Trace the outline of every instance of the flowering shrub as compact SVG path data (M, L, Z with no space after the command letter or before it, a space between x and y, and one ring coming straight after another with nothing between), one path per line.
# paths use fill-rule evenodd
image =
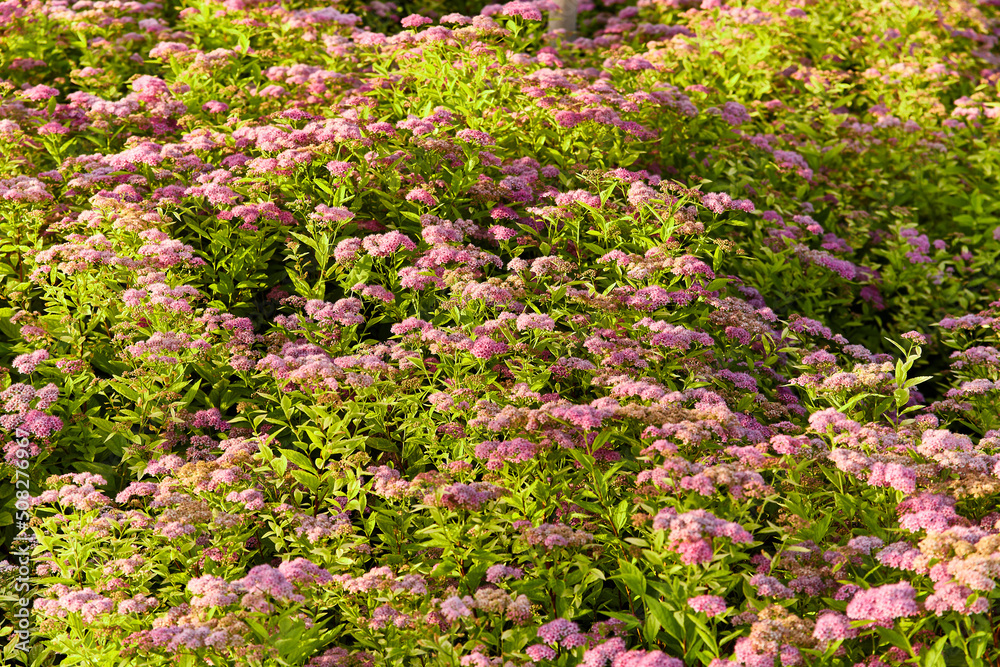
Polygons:
M17 665L569 666L980 665L1000 660L1000 412L1000 201L996 185L1000 17L995 2L580 1L580 38L545 31L554 2L311 5L250 0L159 2L0 1L0 354L5 365L0 385L0 539L12 554L17 503L31 505L32 588L16 590L18 567L0 562L4 602L31 595L36 636L25 656L4 605L4 660ZM18 495L12 480L27 473L30 491Z

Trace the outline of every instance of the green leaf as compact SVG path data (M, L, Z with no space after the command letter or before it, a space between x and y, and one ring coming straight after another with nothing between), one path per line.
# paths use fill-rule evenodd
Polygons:
M197 394L201 384L201 380L197 380L185 394L182 400L183 407L187 407L191 405L194 399Z
M300 469L311 472L315 472L316 469L311 460L307 456L300 452L293 450L283 449L279 449L283 456L300 468Z
M11 319L14 313L14 309L10 308L0 308L0 331L10 338L15 340L20 338L20 326L12 322Z
M108 380L108 382L117 392L134 402L139 402L139 393L128 387L124 383L114 380Z
M710 282L706 289L708 291L716 291L720 290L728 284L731 280L727 278L717 278Z
M897 408L900 408L906 405L910 397L910 393L908 389L904 388L899 388L894 391L894 397Z
M947 637L940 637L932 647L926 649L920 657L920 663L922 667L946 667L946 662L943 655L943 650L947 641Z
M646 576L633 564L626 561L619 561L620 568L619 573L611 576L610 579L622 581L633 594L640 596L644 594L646 589Z
M315 475L303 470L292 470L290 473L294 479L308 488L311 492L315 493L317 490L321 482L320 478Z
M368 437L366 440L366 445L371 447L380 451L396 452L398 449L397 445L392 441L384 438L372 437Z
M288 466L288 459L283 456L282 457L272 460L272 466L275 471L280 478L284 476Z
M612 511L612 521L616 529L620 530L624 527L628 520L629 514L629 500L622 500Z
M888 641L894 646L905 651L912 657L915 655L912 646L906 636L902 633L892 628L883 628L877 627L875 628L881 639Z

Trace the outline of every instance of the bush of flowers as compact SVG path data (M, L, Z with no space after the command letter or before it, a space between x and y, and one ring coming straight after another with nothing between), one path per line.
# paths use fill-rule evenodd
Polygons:
M157 665L550 667L978 666L1000 664L1000 195L999 3L994 0L696 0L580 0L578 36L546 29L552 1L315 4L266 0L5 0L0 3L0 446L0 556L15 549L17 503L31 505L31 589L18 593L16 565L0 563L5 665ZM16 600L31 598L33 637L27 653L14 632Z

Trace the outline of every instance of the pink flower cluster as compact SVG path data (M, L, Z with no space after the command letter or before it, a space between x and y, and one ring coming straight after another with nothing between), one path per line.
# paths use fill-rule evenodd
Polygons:
M753 541L753 536L738 524L720 519L705 510L695 510L679 514L674 508L668 507L659 511L653 521L653 529L667 531L668 548L678 553L683 563L690 564L698 564L710 562L713 557L713 538L725 537L736 543L749 543Z

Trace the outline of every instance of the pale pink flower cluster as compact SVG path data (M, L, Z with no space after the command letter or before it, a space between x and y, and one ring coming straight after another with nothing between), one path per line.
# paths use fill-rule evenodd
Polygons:
M63 584L55 584L50 587L50 591L59 597L52 599L36 599L33 607L41 614L65 618L71 613L79 613L84 622L93 623L100 617L114 612L115 604L113 600L103 596L90 589L86 588L71 590Z
M916 601L916 591L909 582L901 582L896 584L889 584L857 592L847 605L846 616L852 620L869 620L871 624L890 627L895 619L903 617L913 616L919 614L919 608Z
M304 537L311 543L318 543L336 536L341 536L351 533L353 528L349 515L344 511L333 515L322 514L314 515L302 513L296 513L297 525L295 529L296 534Z
M48 360L50 356L48 351L44 349L40 349L33 352L19 355L13 360L12 365L19 373L26 375L31 374L41 362Z
M73 482L64 484L57 489L52 489L44 491L38 496L31 499L31 505L52 504L58 504L64 507L70 507L82 511L89 511L111 503L111 499L95 487L108 484L102 476L84 472L85 473L68 474L51 478L46 482L50 485L54 485L60 482Z
M501 470L506 463L519 463L532 460L541 449L541 446L524 438L515 438L505 441L485 441L475 447L475 456L486 461L486 467L490 470Z
M424 504L452 509L479 510L487 503L495 500L507 494L507 489L485 482L474 482L470 484L456 483L441 487L424 495L423 500Z
M748 543L753 541L753 536L738 524L722 520L704 510L695 510L679 514L673 507L661 509L654 518L653 530L663 530L668 532L668 548L680 554L682 562L689 564L708 563L713 557L713 538L725 537L736 543Z
M718 596L708 595L703 595L690 598L686 601L694 611L704 613L710 617L718 616L726 612L728 608L724 598Z
M388 257L402 250L411 251L416 249L416 244L405 235L397 231L392 231L384 234L375 234L366 236L362 239L361 244L365 251L373 257L380 258Z
M525 539L530 546L543 546L547 552L561 547L582 547L590 544L593 539L593 534L580 530L574 529L567 525L559 523L543 523L536 527L529 527L524 532Z
M310 299L305 306L306 314L321 323L334 323L346 326L358 325L364 323L364 317L360 314L364 304L358 299L352 297L339 300L333 303L323 301L316 299Z

